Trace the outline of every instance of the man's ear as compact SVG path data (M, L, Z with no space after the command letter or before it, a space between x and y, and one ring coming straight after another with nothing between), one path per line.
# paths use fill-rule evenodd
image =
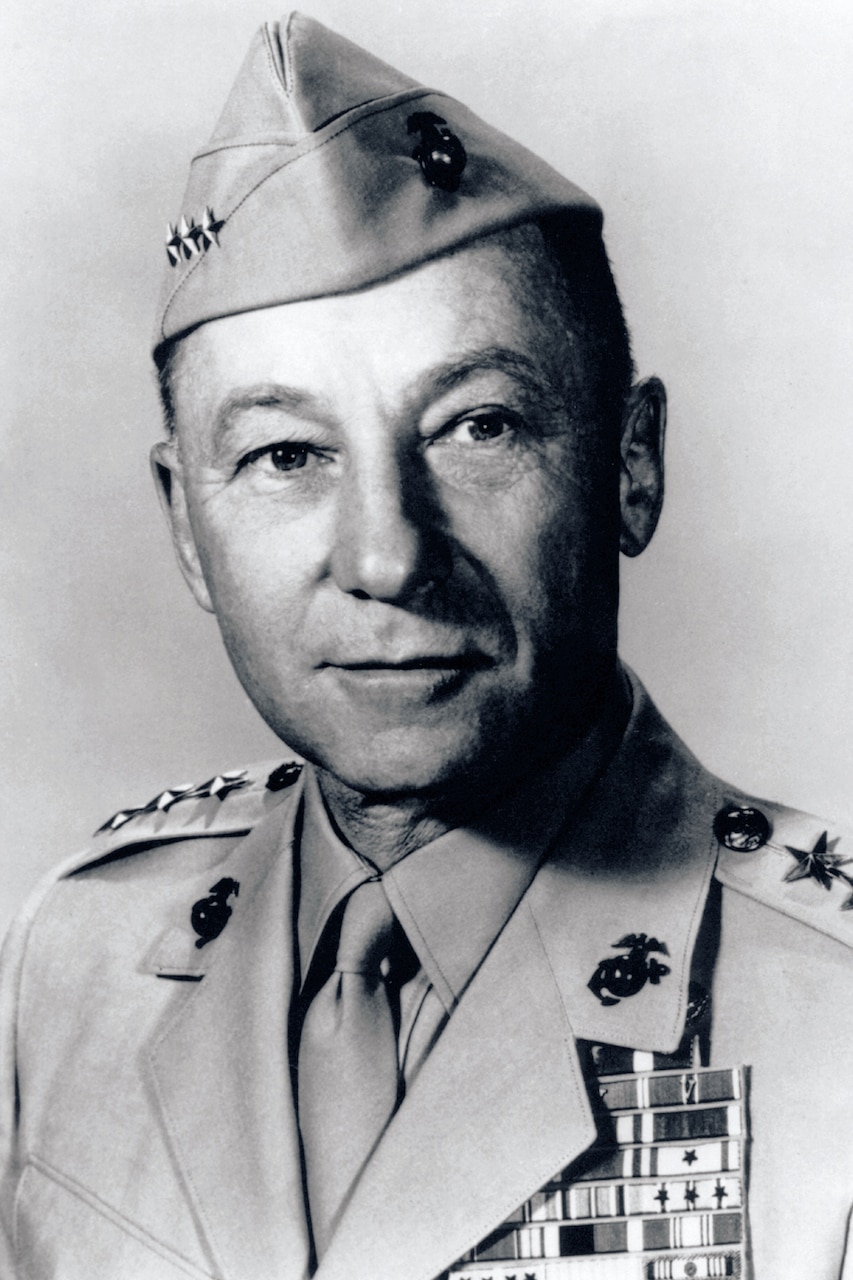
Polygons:
M623 414L620 450L620 495L621 529L620 549L627 556L638 556L649 543L655 530L663 503L664 486L663 453L666 418L666 393L662 382L655 376L634 385L627 397Z
M214 612L213 606L203 574L194 536L189 518L181 465L176 442L172 440L157 442L152 448L150 456L151 467L161 507L170 529L173 544L180 568L198 604L207 611Z

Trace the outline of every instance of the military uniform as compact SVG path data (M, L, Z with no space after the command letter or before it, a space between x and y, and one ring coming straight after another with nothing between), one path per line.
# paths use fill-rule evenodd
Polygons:
M807 815L743 796L707 774L669 730L638 686L629 729L607 769L560 836L469 985L373 1155L317 1275L323 1280L431 1280L445 1272L473 1279L745 1275L835 1280L841 1275L853 1188L845 1016L853 991L846 837ZM228 775L117 816L90 851L66 864L38 896L8 940L4 965L2 1122L3 1216L9 1271L23 1280L196 1277L236 1280L288 1280L306 1275L309 1247L286 1045L294 988L293 894L294 826L302 793L297 767L266 768Z
M846 840L809 816L743 796L704 772L635 685L630 723L584 792L557 797L559 834L549 831L547 797L528 825L549 836L544 861L506 879L506 896L489 908L495 934L467 947L463 975L446 982L445 1003L398 1107L360 1173L315 1274L326 1280L658 1280L729 1275L768 1280L838 1280L843 1264L853 1191L846 1018L853 994L851 889ZM0 1048L0 1271L21 1280L303 1280L313 1269L291 1061L300 980L300 861L306 788L298 766L274 764L172 789L109 820L90 850L59 868L12 929L3 954ZM601 255L601 210L583 191L444 94L425 88L299 14L258 32L210 143L195 155L181 217L167 226L166 274L155 337L158 358L192 329L222 316L364 289L499 230L537 221L580 255ZM453 902L462 929L479 918L476 885ZM382 875L391 887L421 850Z

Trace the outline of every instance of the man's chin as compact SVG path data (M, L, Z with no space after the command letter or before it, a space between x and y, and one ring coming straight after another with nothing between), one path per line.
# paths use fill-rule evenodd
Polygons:
M401 802L420 796L424 798L454 793L463 787L475 793L482 789L486 778L492 770L491 751L483 741L472 741L469 733L396 727L367 736L360 740L355 735L330 744L304 744L300 752L319 768L350 790L368 796L380 796L392 804L396 798Z

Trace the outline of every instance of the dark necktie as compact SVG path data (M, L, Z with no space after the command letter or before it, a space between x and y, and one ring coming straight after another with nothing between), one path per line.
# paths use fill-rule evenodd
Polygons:
M383 971L387 973L395 919L380 881L368 881L354 891L344 910L334 971L311 1002L302 1027L298 1061L298 1111L305 1158L308 1199L317 1258L325 1253L352 1186L396 1107L400 1093L395 1019Z

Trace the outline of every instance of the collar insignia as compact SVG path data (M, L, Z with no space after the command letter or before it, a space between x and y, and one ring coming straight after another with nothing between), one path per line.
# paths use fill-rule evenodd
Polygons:
M644 987L647 981L657 985L662 977L670 973L670 968L654 958L649 959L649 954L654 951L669 956L667 945L642 933L637 935L627 935L611 946L631 948L627 953L602 960L587 985L605 1007L615 1005L623 998L635 995Z
M828 841L828 832L824 831L818 838L810 851L804 851L791 846L785 846L788 852L796 858L798 864L791 868L784 877L785 882L793 882L803 879L811 878L826 889L831 891L833 879L840 880L853 889L853 876L841 870L842 867L851 863L853 859L842 857L834 852L840 837ZM853 910L853 893L842 904L842 910Z
M232 913L232 908L228 902L229 896L239 896L239 882L229 877L224 877L209 890L210 896L199 900L193 906L191 912L191 921L194 931L200 935L195 945L200 949L222 932Z

